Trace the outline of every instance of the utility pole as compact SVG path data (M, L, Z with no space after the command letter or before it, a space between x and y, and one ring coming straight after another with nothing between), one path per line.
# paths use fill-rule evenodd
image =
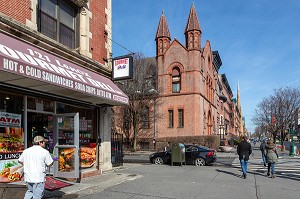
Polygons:
M295 155L294 146L294 138L293 140L294 134L294 130L292 126L290 129L290 133L292 137L291 138L291 144L290 155L293 156Z

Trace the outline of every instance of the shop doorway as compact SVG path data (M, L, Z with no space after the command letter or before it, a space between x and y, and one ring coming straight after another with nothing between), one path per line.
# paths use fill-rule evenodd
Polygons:
M58 161L54 163L54 177L73 178L77 178L77 181L80 182L79 167L79 113L67 113L65 114L58 114L54 115L54 144L55 142L54 151L54 156L58 157Z
M53 141L53 115L44 113L28 112L27 115L27 145L28 147L32 146L32 142L34 137L38 135L42 136L47 139L49 140L46 144L46 148L51 154L53 151L54 146Z

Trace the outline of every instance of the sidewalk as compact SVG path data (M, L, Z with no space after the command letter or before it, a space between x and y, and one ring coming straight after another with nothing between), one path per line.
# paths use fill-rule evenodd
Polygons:
M122 183L125 181L129 180L133 180L136 176L130 176L120 175L115 171L127 169L126 168L125 166L120 166L110 171L104 172L100 175L95 176L81 179L81 183L70 183L73 185L52 191L45 190L45 193L43 198L52 199L61 198L70 199L77 198L80 194L78 193L83 192L87 192L97 186L97 190L100 191L112 186Z
M299 199L299 187L298 183L300 179L298 174L290 175L277 175L275 179L268 178L265 173L258 170L252 170L248 172L247 180L242 178L240 169L235 167L214 167L176 166L145 164L125 164L125 166L114 171L106 173L100 176L96 176L88 179L84 179L82 183L67 187L61 190L57 198L69 199L78 197L86 199L91 198L107 199L136 198L150 198L195 199L229 198L236 199L259 199L280 198ZM255 154L254 158L250 159L250 163L254 165L261 165L261 161ZM290 161L299 163L298 157L289 157ZM63 191L67 195L62 196Z
M127 163L122 166L114 168L111 171L105 172L101 175L81 179L81 183L75 183L71 186L66 187L53 191L45 191L45 195L44 198L51 199L63 198L67 199L76 198L91 193L104 191L109 188L127 181L132 181L139 178L148 176L153 174L148 174L145 176L138 174L135 170L135 168L145 167L144 172L148 173L147 169L150 169L149 172L156 172L152 175L157 175L157 170L151 170L154 168L167 169L163 175L168 175L169 171L175 168L176 172L191 172L194 170L204 171L206 175L210 176L217 172L219 182L214 181L217 179L208 179L213 184L220 187L220 182L229 184L224 187L229 187L239 193L239 187L244 187L244 185L239 185L239 181L245 183L240 176L240 172L236 168L224 167L201 167L201 168L192 166L178 167L171 167L167 165L134 164ZM265 175L257 173L248 177L247 179L247 183L249 186L253 186L257 183L266 188L259 188L262 193L265 190L276 192L279 185L275 184L278 181L270 181L265 185L261 182L257 181L259 177L265 180ZM222 152L217 152L217 157L227 158L225 157L234 158L233 163L238 163L238 156L236 153L236 149L232 149L232 151L228 153ZM256 147L254 147L253 152L254 156L249 159L254 164L261 164L260 150ZM293 157L289 156L289 152L278 150L280 159L288 159L291 161L300 161L300 157L298 156ZM143 155L147 156L153 152L147 152L143 151L141 152L132 152L126 155ZM220 191L230 198L236 198L231 195L233 193L224 193L223 187ZM288 178L281 177L280 181L285 182ZM198 171L196 174L190 174L191 176L195 175L199 175ZM292 187L294 186L294 181L290 182L286 182L293 184ZM221 198L226 198L221 195L220 195ZM269 185L275 187L268 187ZM253 196L248 198L254 198ZM205 188L210 190L208 187ZM233 187L234 185L238 187Z

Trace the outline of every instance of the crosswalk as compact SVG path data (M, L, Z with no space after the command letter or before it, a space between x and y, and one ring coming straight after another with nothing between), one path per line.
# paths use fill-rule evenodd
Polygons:
M280 176L288 176L288 177L300 179L300 158L296 158L290 159L281 158L277 160L279 161L275 164L275 175ZM248 162L248 167L247 172L255 174L266 175L267 171L267 167L265 167L261 161L261 159L250 159ZM238 158L236 158L233 162L231 167L236 169L241 170L240 163Z

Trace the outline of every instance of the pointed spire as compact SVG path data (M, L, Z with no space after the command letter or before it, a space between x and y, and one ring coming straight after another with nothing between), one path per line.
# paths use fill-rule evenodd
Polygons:
M157 30L155 39L156 43L156 54L157 56L161 56L166 52L170 45L171 38L166 18L164 14L164 12L162 12L162 14L160 18L158 28Z
M166 18L164 14L164 11L162 11L162 14L160 18L158 28L156 34L156 41L158 37L159 38L162 37L166 37L170 39L171 39L171 38L167 22Z
M190 11L188 19L185 30L185 33L189 31L196 30L200 31L201 34L202 32L200 28L200 25L197 14L194 4L193 2L191 9L190 10Z
M241 104L240 101L240 90L239 81L238 79L237 92L237 104L240 109Z

